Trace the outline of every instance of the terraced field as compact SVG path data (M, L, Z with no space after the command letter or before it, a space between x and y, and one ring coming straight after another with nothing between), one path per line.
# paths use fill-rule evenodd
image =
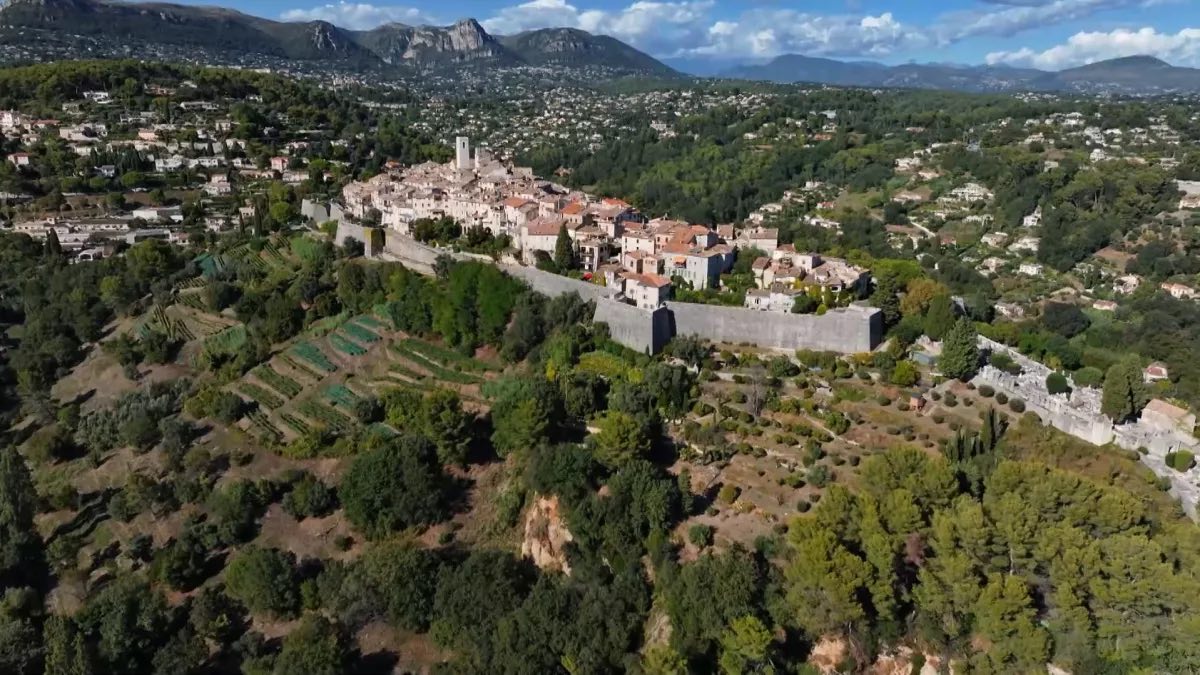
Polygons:
M479 388L484 382L499 375L500 365L467 356L439 345L394 332L377 316L367 314L333 321L311 330L229 387L231 391L256 405L248 417L248 430L267 441L283 443L320 429L343 431L356 426L355 407L362 399L376 396L395 386L448 387L479 407L487 407ZM245 339L244 333L231 331L212 338L214 350ZM380 433L396 433L383 428Z

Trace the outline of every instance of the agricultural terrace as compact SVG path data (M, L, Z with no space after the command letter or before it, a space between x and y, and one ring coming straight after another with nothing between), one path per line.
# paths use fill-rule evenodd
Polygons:
M832 353L799 352L793 357L742 346L728 346L702 360L699 397L691 408L671 429L680 450L675 472L688 471L694 491L712 496L710 507L681 526L681 532L696 524L713 528L718 541L752 544L758 537L769 536L796 516L813 508L833 484L853 486L861 480L859 468L867 457L899 448L915 448L933 455L943 454L961 437L968 441L982 430L984 418L991 414L1005 452L1013 456L1041 456L1040 446L1058 448L1055 464L1107 481L1121 467L1123 487L1160 499L1151 474L1120 450L1101 451L1023 417L1024 404L992 391L914 370L915 379L906 386L890 384L891 365L885 355L838 356Z
M391 320L373 313L340 319L332 324L324 322L283 347L273 358L254 368L227 388L248 403L248 413L238 426L270 445L284 444L321 432L343 433L366 423L359 407L398 387L443 388L456 392L467 406L482 412L487 406L480 392L480 386L500 373L500 364L468 356L435 343L410 336L389 326ZM384 426L379 427L384 433L397 431Z

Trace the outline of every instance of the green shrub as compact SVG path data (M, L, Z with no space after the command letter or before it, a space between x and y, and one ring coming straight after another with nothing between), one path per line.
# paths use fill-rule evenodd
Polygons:
M1016 398L1012 398L1008 404L1010 409L1014 412L1019 413L1023 413L1025 410L1025 403L1022 399Z
M740 494L740 489L731 484L724 484L718 492L718 500L725 504L733 504Z
M1009 400L1007 395L1002 392L996 394L995 400L1000 404L1006 404Z
M984 384L984 385L979 386L978 391L981 396L985 398L989 398L993 397L995 393L994 388L989 385Z
M689 541L699 549L704 549L712 544L714 536L714 531L711 526L704 524L695 524L690 527L688 533Z
M1066 377L1061 372L1052 372L1046 377L1045 385L1048 392L1053 395L1062 394L1069 394L1071 391L1070 385Z
M1174 452L1168 453L1166 457L1166 461L1167 465L1177 471L1182 472L1188 471L1194 467L1196 463L1194 453L1184 450Z

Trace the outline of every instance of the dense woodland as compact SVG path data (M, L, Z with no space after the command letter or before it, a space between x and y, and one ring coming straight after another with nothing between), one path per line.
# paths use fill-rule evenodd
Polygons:
M247 353L207 365L214 374L135 390L108 409L81 415L46 399L45 387L124 304L187 268L180 255L150 242L108 263L64 266L22 237L7 237L6 264L59 284L86 273L107 294L26 305L26 330L40 330L38 341L16 340L9 394L53 425L36 438L40 454L0 453L5 601L0 657L7 672L90 673L194 672L305 673L373 672L382 656L355 654L349 636L372 620L423 633L452 655L449 672L747 672L801 669L810 644L829 633L849 639L858 664L901 639L972 672L1027 672L1051 660L1081 673L1200 667L1190 641L1200 589L1197 531L1172 512L1118 488L1010 458L1003 422L995 416L936 459L912 449L868 458L854 491L835 486L812 512L748 549L710 550L694 561L682 562L671 529L711 500L665 470L674 452L663 430L695 401L695 374L613 345L578 298L542 299L487 264L448 263L431 279L393 265L366 265L319 247L289 285L231 272L229 302L250 328ZM335 308L358 309L383 304L396 327L469 352L489 344L517 367L491 386L491 414L475 419L453 395L400 387L368 411L404 432L391 440L366 434L308 439L275 450L289 457L345 456L350 466L336 486L304 474L218 483L222 466L189 450L198 417L237 417L203 382L239 373L263 351ZM513 525L529 495L558 495L574 540L568 549L571 575L539 571L504 548L421 547L411 534L461 510L464 485L444 468L503 461L511 481L499 507ZM125 564L69 618L42 611L42 597L73 569L72 537L65 532L43 542L32 525L36 512L98 501L115 520L190 509L182 534L160 547L139 539L110 554ZM275 549L251 545L266 507L276 501L300 519L342 508L367 548L353 561L301 560ZM82 455L101 465L124 444L168 457L168 471L154 483L135 475L116 495L36 492L30 473ZM580 355L600 350L640 371L637 379L603 377L578 369ZM918 304L919 289L902 307L932 333L965 324ZM299 620L281 642L245 629L249 616ZM651 612L665 612L673 627L669 642L644 645L643 627ZM51 321L68 301L101 307L86 325ZM306 315L280 309L305 292L318 313ZM702 346L680 343L675 350L684 360L708 359ZM32 289L18 286L9 292L29 299ZM600 430L584 438L588 419Z

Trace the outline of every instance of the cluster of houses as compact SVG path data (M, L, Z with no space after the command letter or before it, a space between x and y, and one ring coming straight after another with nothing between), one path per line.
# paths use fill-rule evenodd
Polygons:
M157 110L97 113L114 100L106 91L83 92L83 100L63 103L61 119L41 119L13 110L0 110L0 133L7 138L20 140L23 149L6 156L6 161L19 168L32 166L34 158L30 151L50 133L61 140L69 151L82 157L98 154L111 155L127 151L137 152L158 174L192 170L205 172L211 183L204 188L209 196L222 196L231 193L229 179L232 174L247 180L269 179L297 185L310 177L303 158L309 142L296 139L279 147L280 155L270 158L267 166L260 166L255 158L246 157L247 139L235 137L236 121L221 114L226 105L216 101L183 101L176 104L178 111L169 117ZM117 177L115 166L98 166L94 174L108 178ZM146 92L177 90L146 84ZM261 131L265 137L278 131L267 126ZM329 141L334 145L346 145L346 140ZM261 101L259 96L250 96L246 100ZM180 88L195 87L186 81Z
M779 246L777 230L754 225L740 230L730 226L709 227L666 218L648 219L633 206L618 199L600 198L535 177L531 169L511 166L479 148L472 154L467 137L457 138L455 158L446 164L426 163L406 168L397 166L366 181L350 183L343 190L344 214L408 236L416 220L451 217L465 229L482 227L496 236L507 235L526 264L555 253L561 234L568 236L577 262L587 276L622 291L631 303L651 309L670 299L674 283L699 290L720 288L722 275L732 268L738 251L758 250L767 256L755 262L755 281L761 290L795 295L814 285L838 293L865 290L870 281L867 271L838 260L798 254L791 246ZM791 312L792 303L762 303L758 291L747 294L746 307Z

